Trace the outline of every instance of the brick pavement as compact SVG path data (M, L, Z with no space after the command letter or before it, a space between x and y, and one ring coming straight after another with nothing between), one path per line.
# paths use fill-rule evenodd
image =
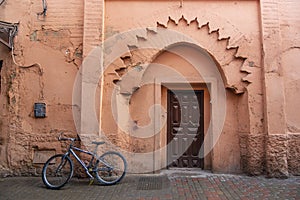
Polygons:
M0 200L8 199L15 200L21 199L23 200L46 199L64 200L71 199L112 199L133 200L137 199L142 200L176 199L180 200L185 199L207 199L211 200L216 199L279 199L300 199L300 177L292 177L288 179L267 179L263 177L253 177L234 175L200 174L180 175L182 174L173 174L147 175L127 175L119 184L111 186L104 186L96 184L88 185L88 179L82 179L72 178L69 184L59 190L50 190L45 188L40 177L20 177L4 178L0 179Z

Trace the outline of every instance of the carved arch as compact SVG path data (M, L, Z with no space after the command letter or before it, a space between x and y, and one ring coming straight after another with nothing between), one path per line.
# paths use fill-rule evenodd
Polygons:
M182 34L186 35L194 40L196 44L208 52L213 59L218 63L219 70L222 75L225 87L232 90L234 93L239 94L244 92L249 82L246 77L250 72L246 70L243 66L246 59L238 55L237 54L239 47L228 47L230 37L219 39L219 30L209 32L209 22L201 26L200 27L197 18L188 23L188 21L182 16L177 23L170 16L166 26L157 22L157 27L152 29L148 28L143 32L136 36L136 40L133 44L128 44L129 51L130 53L121 57L122 66L116 66L115 71L117 76L114 81L122 87L120 88L126 88L124 93L132 93L135 89L139 87L137 80L133 86L127 86L127 81L121 78L124 72L145 63L149 63L163 50L175 44L182 42L192 43L192 41L184 41L187 39L178 37L165 41L160 40L160 34L162 34L162 30L165 29L176 31ZM148 49L146 48L155 46L154 43L161 43L158 49ZM148 65L144 65L143 70L139 70L142 74L147 66Z

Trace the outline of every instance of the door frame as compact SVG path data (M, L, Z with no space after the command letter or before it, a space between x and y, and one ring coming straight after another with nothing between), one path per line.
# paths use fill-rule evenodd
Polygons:
M218 101L217 96L217 92L218 80L213 77L205 77L205 82L194 77L187 77L183 80L182 78L176 77L165 77L161 78L155 78L154 95L154 101L155 105L163 105L162 98L162 86L169 87L176 84L206 84L208 90L210 94L210 122L207 131L209 138L204 138L204 143L207 139L209 141L213 141L213 133L215 128L213 123L216 118L217 120L217 111L216 106ZM155 130L162 130L163 126L161 122L163 117L166 121L166 117L167 119L166 113L162 113L161 106L155 106L154 111L154 116L161 116L161 118L156 117L154 121L154 133L153 131L154 139L154 148L158 149L157 151L153 151L153 169L161 169L166 168L167 164L167 132L160 134L156 134ZM213 159L213 148L210 153L211 159L211 167L213 170L214 166Z

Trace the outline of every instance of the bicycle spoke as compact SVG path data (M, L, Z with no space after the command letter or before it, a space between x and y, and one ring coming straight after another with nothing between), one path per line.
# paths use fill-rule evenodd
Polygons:
M124 157L120 154L116 152L108 152L104 154L99 158L99 160L98 165L96 171L96 176L99 182L106 184L113 184L119 182L124 176L126 172L126 169L127 165Z
M56 155L52 157L45 163L42 174L43 174L43 181L47 187L53 189L57 189L61 187L67 183L71 177L73 172L73 166L69 157L62 155Z

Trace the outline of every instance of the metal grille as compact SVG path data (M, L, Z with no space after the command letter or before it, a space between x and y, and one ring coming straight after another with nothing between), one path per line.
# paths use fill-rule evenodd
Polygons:
M164 184L168 181L168 178L163 176L153 176L149 177L140 177L138 183L137 190L160 190L162 189Z
M10 48L14 47L13 46L13 39L17 33L18 29L18 25L19 24L15 23L14 24L2 21L0 21L0 42L1 42L6 45Z

